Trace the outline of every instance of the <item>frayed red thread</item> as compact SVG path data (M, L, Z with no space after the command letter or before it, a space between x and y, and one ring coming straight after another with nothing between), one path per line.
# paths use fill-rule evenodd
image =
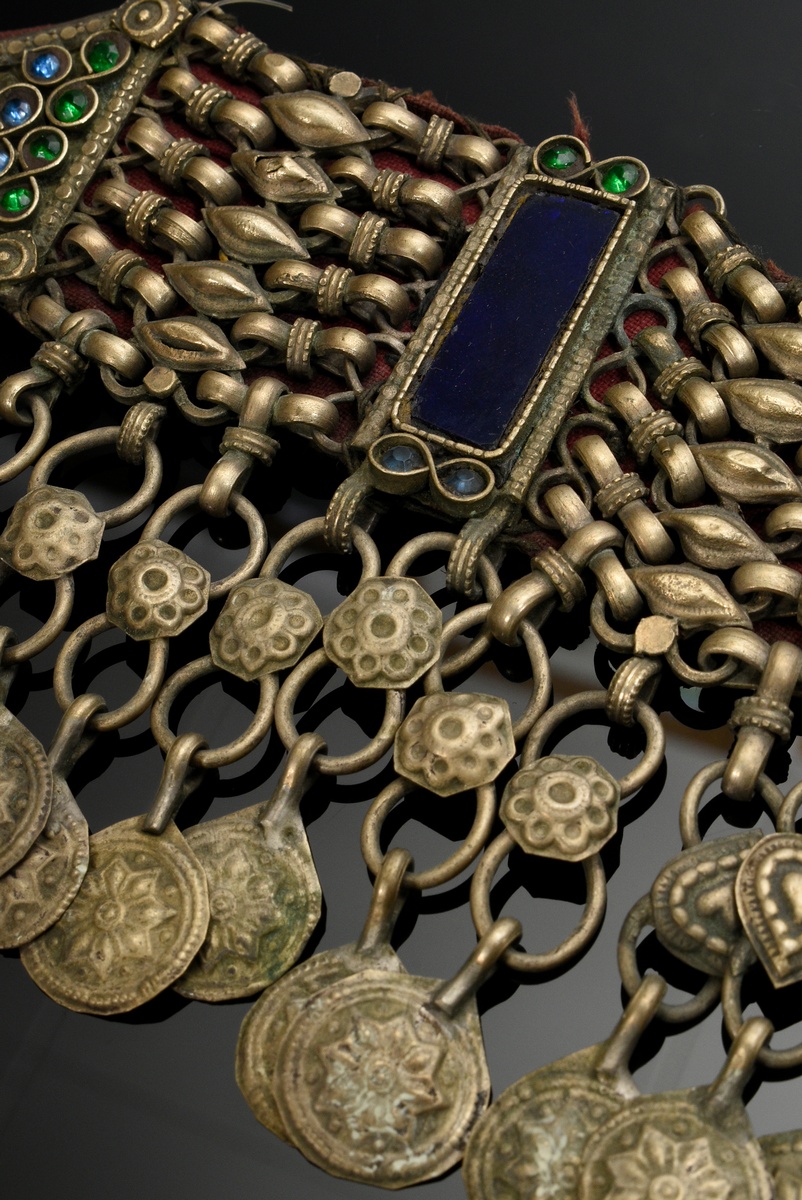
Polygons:
M576 94L572 92L568 97L568 104L572 119L572 130L573 136L580 140L590 151L590 126L584 119L580 111Z

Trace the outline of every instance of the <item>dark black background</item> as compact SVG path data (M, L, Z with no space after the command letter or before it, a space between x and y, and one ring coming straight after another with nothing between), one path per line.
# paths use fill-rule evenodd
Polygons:
M798 218L802 165L797 149L800 117L799 53L802 9L789 3L642 3L423 2L371 4L361 0L298 0L294 13L243 5L241 19L275 47L434 93L453 108L514 128L532 143L569 127L566 95L573 89L591 126L594 155L635 154L657 174L684 183L708 182L723 190L735 227L788 270L802 271ZM256 1124L234 1083L232 1052L247 1002L216 1007L185 1003L169 994L128 1017L104 1020L65 1012L42 996L11 953L0 958L0 1167L5 1195L36 1200L55 1194L124 1200L220 1196L350 1198L379 1192L325 1177ZM621 832L606 853L611 895L602 934L572 970L546 981L519 980L504 971L480 995L492 1079L497 1093L528 1070L606 1035L621 1012L614 943L624 915L678 845L677 807L680 791L697 768L726 752L730 736L722 728L734 695L718 692L698 710L694 695L666 689L659 697L669 735L667 770L622 809ZM357 936L371 886L357 847L364 808L388 774L385 766L313 790L303 808L328 905L319 947L336 946ZM158 780L162 759L141 721L121 736L104 739L71 780L94 829L147 808ZM452 974L474 943L464 880L429 895L402 919L400 952L409 971L432 976ZM719 1015L687 1030L653 1029L641 1048L637 1078L645 1091L687 1086L713 1079L726 1051ZM498 891L507 912L523 919L527 948L546 949L570 931L583 898L581 871L520 871ZM261 496L272 536L321 510L331 482L290 447ZM184 815L187 822L233 810L266 795L281 763L276 740L208 782ZM180 724L222 742L243 727L254 690L215 686L192 700ZM358 745L375 725L375 713L334 681L309 716L337 749ZM556 622L554 668L558 696L594 684L594 648L575 619ZM428 807L428 824L408 823L393 838L429 864L466 831L462 803ZM46 744L59 716L47 682L52 651L33 670L21 669L10 704ZM802 1125L799 1082L759 1076L749 1107L759 1133ZM122 668L110 637L81 685L120 699L135 676ZM181 454L180 481L201 480L214 456L214 443L167 432L167 455ZM103 593L102 572L136 531L113 534L108 558L81 576L76 621L99 610ZM89 6L37 2L3 8L3 21L15 27L87 15ZM599 724L568 735L560 749L595 753L618 773L627 768ZM213 570L242 554L236 534L216 529L212 541L199 535L187 545ZM8 619L23 632L36 627L46 602L25 589L8 600ZM792 1025L800 1002L797 988L776 999L762 995L778 1025ZM503 688L518 712L525 689L487 668L471 690ZM15 327L6 319L0 327L7 370L25 365ZM326 607L335 603L334 574L321 572L304 581ZM422 1188L434 1200L463 1195L458 1173ZM89 390L77 394L64 428L89 424L77 405L101 403ZM189 655L204 653L202 622ZM774 763L781 782L790 760L781 754ZM791 1044L798 1030L779 1032L778 1045ZM0 495L5 514L19 487ZM118 422L121 410L110 408L102 419ZM757 817L751 808L739 819L747 826ZM609 678L603 654L595 665ZM167 492L179 481L173 466Z

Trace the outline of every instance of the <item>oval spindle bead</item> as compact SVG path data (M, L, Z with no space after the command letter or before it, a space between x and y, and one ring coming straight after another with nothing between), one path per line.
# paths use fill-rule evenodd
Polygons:
M744 429L778 443L799 442L802 438L802 387L792 382L766 379L734 379L719 383L718 389L734 418Z
M774 324L747 326L744 331L752 342L773 368L792 379L802 380L802 324L779 323Z

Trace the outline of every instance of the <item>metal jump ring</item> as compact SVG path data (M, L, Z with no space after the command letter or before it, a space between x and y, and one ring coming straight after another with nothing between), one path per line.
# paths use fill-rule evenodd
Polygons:
M144 445L145 465L143 481L135 493L126 502L96 514L105 521L106 528L113 528L123 524L140 514L154 499L161 485L163 472L161 455L155 443L149 440ZM28 490L47 483L53 470L65 460L84 451L116 444L120 428L112 426L75 435L60 442L40 458L31 474Z
M559 724L578 713L587 710L605 710L607 702L607 690L593 690L576 694L563 700L545 713L533 727L522 752L521 767L530 767L542 754L545 743ZM662 762L665 754L665 733L657 713L641 700L634 707L634 718L646 734L646 746L640 763L619 779L622 800L632 794L652 778Z
M495 790L492 784L486 784L476 789L476 816L468 836L452 854L435 866L422 871L410 872L405 878L404 887L422 891L450 882L476 860L486 843L494 822L497 808ZM372 803L362 825L361 846L363 857L370 871L376 876L385 860L380 843L381 830L388 815L415 787L409 780L398 778L385 787Z
M624 988L630 997L636 993L643 979L638 967L636 954L637 942L642 930L653 923L651 899L648 895L637 901L625 918L618 942L618 967ZM683 1023L697 1020L703 1016L715 1005L721 992L722 983L720 978L710 976L696 995L688 1000L680 1003L661 1002L654 1015L667 1023Z
M703 839L699 829L698 820L699 807L705 790L716 780L722 778L728 765L729 759L723 759L707 765L697 772L684 791L680 808L680 829L683 849L700 844ZM767 775L761 774L758 779L757 788L776 823L784 806L784 797L779 789Z
M756 957L748 940L744 939L736 948L726 968L722 983L722 1007L725 1026L731 1037L735 1038L745 1022L741 997L742 983L747 970L756 963ZM802 1042L796 1045L782 1049L773 1049L768 1045L764 1045L758 1054L758 1061L771 1070L785 1070L797 1068L802 1064Z
M599 854L594 854L581 861L586 881L587 895L582 916L574 931L558 946L540 955L510 949L504 953L504 962L509 968L529 973L542 973L555 969L572 959L586 947L595 935L603 919L606 907L606 882L604 870ZM482 937L492 925L494 920L490 908L490 891L494 877L502 860L516 847L516 842L506 830L490 844L479 863L471 881L470 899L471 915L478 934Z
M221 747L199 749L192 760L201 769L214 769L234 763L258 747L270 731L278 688L278 678L272 674L261 677L258 681L260 689L259 701L253 717L245 731L237 738ZM167 680L153 705L151 716L151 729L156 740L163 752L167 753L177 737L168 726L169 711L179 692L199 679L218 671L210 656L204 656L188 664L176 672Z
M352 774L373 765L391 748L404 716L405 692L388 688L385 693L385 713L380 728L367 746L348 755L340 756L320 755L316 760L316 769L323 775ZM294 722L293 710L299 694L313 676L325 666L331 666L331 661L323 648L319 649L302 660L289 674L282 685L276 700L274 717L276 729L285 747L290 750L300 736Z
M72 575L66 575L55 580L55 594L54 605L50 615L38 631L24 641L6 646L3 651L2 666L15 665L27 661L50 646L64 630L71 616L74 599L74 581Z
M531 695L524 711L513 725L513 735L516 741L526 736L546 708L551 692L551 675L548 654L542 639L530 620L523 620L518 627L528 654L532 671L533 686ZM442 632L440 660L431 667L424 677L424 689L427 694L443 692L443 656L450 640L472 626L485 619L492 606L489 602L469 608L449 619L445 624ZM486 635L489 643L492 639L491 635Z
M307 541L324 536L326 525L325 517L311 519L297 526L284 535L274 546L264 563L260 572L260 577L277 577L293 551ZM354 525L352 532L352 542L362 562L363 569L359 580L360 584L370 578L378 577L381 570L381 561L378 549L374 541L367 532L358 525Z
M89 722L92 729L98 732L105 732L119 729L135 720L148 709L156 696L163 682L168 658L168 639L156 638L148 641L148 659L146 671L139 686L132 697L122 705L113 710L96 713ZM53 691L59 705L65 712L75 700L72 679L76 662L81 652L96 636L115 628L104 612L88 620L72 632L60 650L53 672Z
M22 447L0 467L0 485L15 478L38 460L47 445L52 427L52 418L50 408L41 396L35 394L28 400L32 413L32 420L27 439Z
M267 551L268 541L264 522L256 506L240 493L233 493L231 500L232 511L245 522L249 536L249 549L246 558L238 568L227 576L210 584L209 600L213 601L225 595L239 584L253 577L257 572ZM147 523L141 535L140 541L159 539L170 521L183 509L197 504L203 485L194 485L177 492L160 506Z

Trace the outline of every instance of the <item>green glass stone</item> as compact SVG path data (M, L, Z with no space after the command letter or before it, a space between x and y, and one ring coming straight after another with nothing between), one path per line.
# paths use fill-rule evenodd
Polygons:
M45 162L52 162L61 152L62 144L61 140L57 135L50 133L44 133L35 137L28 145L28 150L32 158Z
M19 186L9 189L0 195L0 206L6 211L12 213L21 213L29 208L33 200L33 192L28 188L23 186Z
M580 158L579 154L572 146L559 144L548 147L540 156L540 163L549 170L566 170L574 166Z
M89 99L85 93L76 89L72 89L60 95L54 106L54 111L57 119L66 123L71 123L80 119L88 109Z
M108 70L116 65L120 57L120 51L117 45L111 40L103 40L96 43L87 54L87 60L93 72L97 73Z
M626 193L638 180L640 174L638 168L631 162L618 162L611 165L602 176L602 186L605 191L616 194Z

